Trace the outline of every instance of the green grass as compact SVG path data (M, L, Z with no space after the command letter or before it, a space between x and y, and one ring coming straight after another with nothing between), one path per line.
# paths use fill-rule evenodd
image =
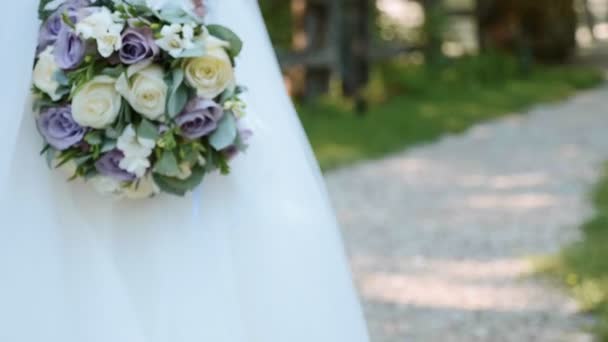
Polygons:
M531 72L522 72L514 61L504 57L488 56L466 58L449 62L441 68L431 69L405 61L399 61L377 67L374 71L372 81L367 93L371 106L366 116L358 116L353 113L351 104L337 97L329 97L310 104L299 106L302 121L321 165L325 170L364 159L372 159L413 145L432 141L447 133L463 132L474 124L528 108L534 104L563 99L578 90L595 86L602 81L601 72L590 68L569 66L565 67L535 67Z
M598 319L594 329L600 341L608 342L608 165L603 176L597 186L593 196L593 201L596 211L596 215L582 226L583 234L583 239L565 250L558 256L544 261L540 266L541 270L553 276L565 284L580 303L583 309L595 315Z

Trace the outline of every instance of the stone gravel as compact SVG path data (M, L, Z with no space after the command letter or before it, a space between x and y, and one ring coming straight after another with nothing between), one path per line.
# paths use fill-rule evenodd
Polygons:
M584 329L590 324L589 318L579 313L576 304L564 291L543 279L532 276L531 257L552 254L579 237L578 225L590 215L588 195L604 161L608 159L608 85L582 94L562 103L540 106L524 114L514 114L503 119L476 126L462 135L449 136L435 143L418 147L383 159L361 163L329 173L326 178L341 224L370 327L373 342L448 341L593 341Z

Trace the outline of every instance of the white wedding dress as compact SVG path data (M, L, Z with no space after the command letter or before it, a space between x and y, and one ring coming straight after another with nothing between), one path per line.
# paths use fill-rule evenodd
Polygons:
M236 159L230 177L209 176L194 194L183 199L165 195L151 200L118 202L98 195L87 185L66 182L61 172L47 170L44 158L37 154L42 146L27 99L38 25L36 18L37 0L3 1L2 11L6 14L0 22L0 42L4 48L0 57L2 118L0 125L0 342L368 342L367 332L350 276L334 217L314 158L286 93L256 0L209 0L209 20L232 27L246 42L245 50L238 62L238 80L248 86L249 113L255 133L249 153Z

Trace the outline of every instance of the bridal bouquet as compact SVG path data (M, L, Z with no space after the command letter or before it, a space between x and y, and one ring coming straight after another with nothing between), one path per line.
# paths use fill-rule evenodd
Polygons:
M230 173L229 162L238 153L245 150L251 131L242 126L245 105L240 96L244 89L235 83L234 65L243 43L230 29L217 25L206 25L203 20L205 9L201 0L175 1L147 0L41 0L39 15L42 23L33 75L33 87L38 129L45 142L43 153L52 167L71 169L72 179L83 179L100 192L130 198L145 198L164 192L182 196L199 185L206 173L218 170L223 174Z

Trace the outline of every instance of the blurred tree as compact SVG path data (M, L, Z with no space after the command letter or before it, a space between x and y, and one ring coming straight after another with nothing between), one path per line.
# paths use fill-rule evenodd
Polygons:
M287 49L291 48L293 34L292 30L293 24L290 2L285 0L260 0L259 3L266 22L267 27L273 43L275 46L281 49Z
M342 77L344 95L355 99L357 112L362 113L366 110L366 106L363 92L369 80L370 66L370 55L371 35L370 26L374 11L371 10L370 0L344 0L343 7L343 14L341 47Z
M477 11L480 45L483 49L495 49L512 52L525 59L527 55L541 61L562 62L571 56L576 47L576 34L577 17L574 6L574 0L477 0Z
M443 59L442 45L446 21L446 14L441 0L420 0L421 4L424 8L425 18L423 30L424 50L425 58L426 62L432 65L440 64Z

